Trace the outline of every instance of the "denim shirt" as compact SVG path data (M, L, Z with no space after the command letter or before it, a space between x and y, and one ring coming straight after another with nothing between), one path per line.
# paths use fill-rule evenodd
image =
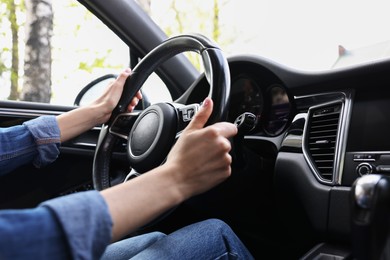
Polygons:
M0 259L99 259L111 239L112 220L105 201L98 191L87 191L57 198L47 201L32 209L0 210ZM0 128L0 175L6 174L22 164L32 163L37 167L43 167L56 159L59 153L60 133L55 116L44 116L26 122L22 125L8 128Z
M37 168L42 167L54 161L57 157L59 153L60 139L60 131L57 124L56 118L53 116L43 116L26 122L21 125L5 128L0 128L0 176L9 172L20 166L32 162Z

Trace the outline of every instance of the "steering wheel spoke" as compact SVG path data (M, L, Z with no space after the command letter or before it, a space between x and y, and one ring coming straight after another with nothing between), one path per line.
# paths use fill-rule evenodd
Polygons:
M130 132L136 120L140 113L138 110L137 112L125 113L120 114L114 119L112 124L109 127L109 133L116 136L121 138L127 140Z

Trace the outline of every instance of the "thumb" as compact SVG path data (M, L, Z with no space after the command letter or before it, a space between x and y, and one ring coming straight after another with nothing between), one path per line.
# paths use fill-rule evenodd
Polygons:
M130 68L126 68L122 71L121 75L122 73L122 78L123 76L125 80L130 74L131 76L132 70ZM121 76L120 74L119 78Z
M213 110L213 102L211 98L207 97L203 102L201 107L199 111L197 112L186 129L200 129L204 127L211 114Z
M130 76L132 71L131 70L130 68L127 68L121 73L120 74L117 78L117 82L122 86L126 83L125 82L129 76Z

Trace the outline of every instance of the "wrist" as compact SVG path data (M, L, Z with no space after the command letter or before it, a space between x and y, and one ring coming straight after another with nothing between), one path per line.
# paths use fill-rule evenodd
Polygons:
M159 173L164 181L166 181L172 196L174 197L178 204L184 201L190 197L192 196L191 190L186 183L185 173L183 173L183 168L171 162L164 164L157 168L161 168Z
M175 166L171 162L170 164L166 163L154 169L150 172L146 173L146 175L150 174L156 174L159 181L158 181L161 185L161 189L168 193L167 196L171 198L171 202L176 205L179 204L188 198L185 191L182 187L183 187L183 182L182 178L179 178L180 172L180 168Z
M98 104L92 104L88 107L91 111L92 117L94 121L94 125L92 126L100 125L107 122L109 119L111 115L111 110L107 111L107 106L101 103L96 103Z

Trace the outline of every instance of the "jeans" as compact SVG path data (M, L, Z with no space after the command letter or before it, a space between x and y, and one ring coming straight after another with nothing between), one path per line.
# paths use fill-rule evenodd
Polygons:
M227 224L220 220L214 219L211 219L193 224L182 228L168 235L158 232L154 232L126 239L112 244L108 246L101 260L117 260L130 259L134 260L157 259L162 260L166 259L173 260L178 259L182 260L189 259L203 260L210 259L254 259L250 253L239 239Z

